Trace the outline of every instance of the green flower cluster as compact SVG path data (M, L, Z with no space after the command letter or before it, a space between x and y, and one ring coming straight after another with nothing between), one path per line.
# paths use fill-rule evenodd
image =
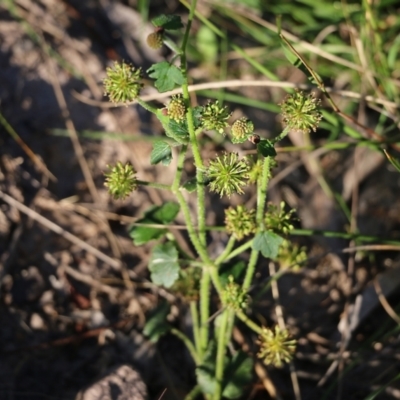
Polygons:
M109 171L104 174L106 178L104 185L108 188L109 193L116 199L123 199L127 197L132 191L136 190L137 186L136 172L133 168L131 164L128 163L124 165L120 161L114 166L108 166Z
M216 102L211 102L204 106L202 111L201 118L202 127L206 130L214 130L221 134L225 133L223 129L229 125L227 121L230 117L231 113L226 106L220 106L219 101L214 101Z
M233 235L237 240L241 240L246 236L253 234L256 230L256 214L254 209L248 211L244 205L240 205L235 208L231 207L225 211L225 223L226 229L228 233Z
M103 82L105 92L104 94L109 96L111 102L116 103L121 102L126 103L135 99L139 96L140 91L143 86L141 82L142 73L141 68L137 69L131 65L124 62L120 63L116 61L113 66L106 69L106 77Z
M246 140L252 135L254 130L254 126L253 122L245 117L242 117L234 122L232 125L231 129L232 141L234 143L242 143Z
M294 225L292 223L294 219L293 214L296 211L292 209L288 212L285 211L285 202L282 201L279 206L269 204L264 220L266 226L269 230L273 231L278 234L288 235L290 231L294 229Z
M167 106L167 116L179 123L183 121L185 119L187 108L185 104L185 102L182 96L183 95L174 95L171 100Z
M209 184L211 191L217 192L221 197L225 195L229 197L234 193L243 194L244 192L242 187L246 185L248 180L248 174L250 167L246 158L240 160L238 154L234 153L226 153L222 156L218 157L214 160L210 161L209 167L207 171L207 175L210 181Z
M223 304L229 309L236 311L242 310L242 309L246 308L248 301L248 297L246 293L239 285L234 282L234 278L230 275L228 279L229 280L223 292Z
M276 325L274 330L264 327L263 328L257 343L260 347L257 357L264 360L265 365L273 365L278 368L291 361L296 348L296 341L290 339L290 333L285 329L281 329Z
M280 104L281 110L281 114L284 125L290 129L297 130L306 133L313 131L315 132L323 116L319 110L319 108L321 101L315 97L314 93L306 94L302 91L296 91L295 93L287 96Z

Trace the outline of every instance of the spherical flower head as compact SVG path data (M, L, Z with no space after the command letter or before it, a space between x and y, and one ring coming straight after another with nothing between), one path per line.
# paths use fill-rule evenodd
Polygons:
M242 187L247 184L249 168L247 159L239 160L238 154L234 153L226 153L221 157L217 157L215 160L211 161L207 171L207 175L210 181L209 185L211 190L220 194L221 197L225 195L229 197L234 193L243 194Z
M104 174L106 178L105 185L108 189L113 198L118 199L123 199L127 197L132 191L136 190L137 186L136 172L133 168L131 164L127 163L125 165L119 162L114 166L108 166L109 171Z
M241 287L241 286L234 282L234 278L231 274L228 279L228 284L226 285L222 295L223 304L230 310L238 311L246 308L248 301L248 296L245 291Z
M231 117L231 113L226 106L220 106L218 101L214 101L216 102L211 102L204 106L202 111L201 118L202 125L205 130L214 130L221 134L224 134L224 128L228 126L227 120Z
M103 81L105 93L104 94L109 96L111 102L116 103L123 102L121 103L126 103L137 98L143 85L140 81L142 74L141 68L137 69L131 65L124 62L120 63L116 61L113 66L106 69L107 76Z
M148 45L151 49L156 50L160 49L163 45L164 39L164 33L163 29L159 29L154 32L153 32L148 35L146 40Z
M242 143L252 136L254 131L254 126L253 122L245 117L242 117L234 122L232 125L231 129L232 141L234 143Z
M181 122L185 119L187 110L184 99L183 99L182 95L174 95L171 100L167 106L167 116L172 119L179 123Z
M233 235L237 240L241 240L245 237L255 233L256 229L256 225L255 210L247 210L245 206L240 205L235 208L230 206L229 209L225 210L225 223L226 229L228 233Z
M296 348L296 341L290 339L290 333L285 329L281 329L276 325L274 330L264 327L263 328L257 343L260 347L257 357L264 360L265 365L273 365L278 368L283 366L283 364L291 361Z
M268 229L278 234L288 235L294 228L293 223L295 210L292 209L288 212L285 211L285 202L282 201L279 207L273 204L269 204L264 220L267 228Z
M315 132L323 116L319 110L319 108L321 101L315 97L314 93L305 94L303 91L296 91L295 93L287 96L284 101L280 103L282 120L285 126L291 129L300 131L306 133L313 131Z

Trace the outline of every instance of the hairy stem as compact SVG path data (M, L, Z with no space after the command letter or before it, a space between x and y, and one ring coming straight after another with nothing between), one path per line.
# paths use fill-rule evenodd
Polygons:
M215 378L216 385L213 400L220 400L222 396L223 382L224 373L225 355L227 341L226 339L227 337L226 332L228 324L229 318L229 311L225 309L220 317L220 326L218 327L217 350Z
M257 225L261 231L264 229L264 222L263 222L268 183L270 176L271 163L272 159L269 157L265 157L263 164L263 171L261 176L257 183L257 204L256 219ZM259 251L252 249L245 277L242 286L243 290L248 291L252 281L254 275L257 262L258 261Z
M256 333L259 334L263 333L262 332L262 328L246 316L243 311L239 310L240 311L236 311L236 316L252 330Z
M229 239L229 240L224 250L218 257L215 261L215 265L218 266L227 259L228 256L230 255L233 248L236 242L236 240L234 236L232 235Z
M207 267L203 266L202 276L200 282L200 319L201 323L200 328L200 346L201 352L204 356L209 340L209 323L210 311L209 307L210 297L210 274Z
M201 348L199 318L199 316L197 306L197 302L195 301L191 301L190 304L190 310L192 319L193 327L193 333L195 346L197 350L197 353L201 361L203 358L203 353Z
M198 356L197 352L191 340L183 333L179 330L172 327L171 332L173 334L183 341L190 353L196 365L200 365L200 360Z

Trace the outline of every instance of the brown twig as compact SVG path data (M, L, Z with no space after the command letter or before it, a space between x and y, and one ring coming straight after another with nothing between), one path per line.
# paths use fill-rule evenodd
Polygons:
M58 225L44 217L35 211L29 208L12 197L5 193L0 190L0 198L7 203L12 206L16 208L21 212L54 232L60 235L72 243L76 245L82 249L92 254L97 258L102 261L106 263L115 269L120 270L121 266L121 262L110 257L105 254L69 232L62 228Z

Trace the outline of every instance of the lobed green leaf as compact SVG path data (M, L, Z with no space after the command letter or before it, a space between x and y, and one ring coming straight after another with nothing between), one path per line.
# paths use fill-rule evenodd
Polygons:
M151 273L151 279L155 284L164 286L167 288L171 287L179 277L179 273L180 267L178 263L178 252L173 242L168 242L168 243L156 245L153 249L149 263L149 269Z
M257 234L254 239L252 247L255 250L260 251L262 255L266 258L270 258L275 259L278 254L279 248L284 239L278 235L271 231L262 231Z
M153 149L151 153L150 160L151 165L153 165L157 164L161 162L164 165L168 166L170 163L172 159L171 147L170 146L167 142L160 140L159 141L155 141L153 144Z
M176 15L168 15L162 14L152 19L152 22L154 26L162 28L166 30L175 30L183 28L184 26L181 20L181 17Z

